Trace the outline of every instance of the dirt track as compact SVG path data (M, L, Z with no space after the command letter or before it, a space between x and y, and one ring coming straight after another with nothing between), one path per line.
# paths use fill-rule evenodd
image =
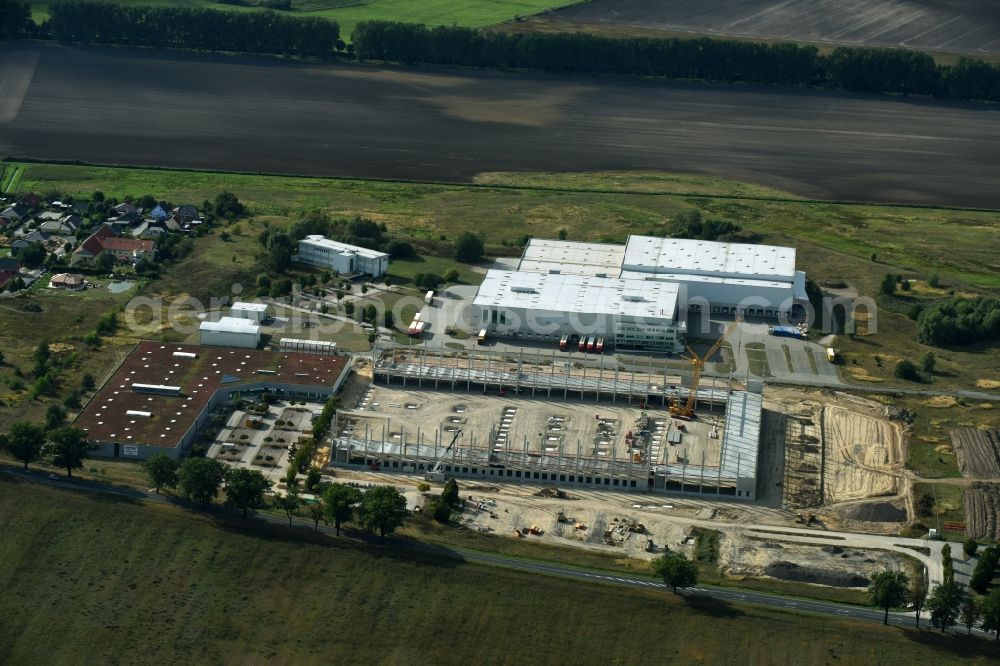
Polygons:
M719 0L707 3L703 0L593 0L546 14L549 20L650 28L705 34L894 47L898 46L969 54L1000 53L1000 8L990 0Z
M344 176L466 181L483 171L587 171L641 169L701 173L772 186L810 197L897 202L938 203L1000 208L1000 125L995 108L773 88L470 72L307 64L268 59L71 47L20 42L0 46L0 141L0 155L139 165Z

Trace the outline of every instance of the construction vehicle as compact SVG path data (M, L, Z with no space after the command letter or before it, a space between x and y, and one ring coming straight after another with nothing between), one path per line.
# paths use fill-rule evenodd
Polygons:
M689 420L694 418L698 389L702 372L705 364L720 348L729 332L728 328L712 346L702 358L689 346L687 348L692 366L692 377L686 402L682 405L679 398L674 398L669 407L669 413L675 417Z
M461 434L462 430L455 430L453 438L450 443L439 457L432 469L425 472L425 481L430 482L444 483L447 479L446 473L440 471L440 469L445 457L452 449L455 443Z

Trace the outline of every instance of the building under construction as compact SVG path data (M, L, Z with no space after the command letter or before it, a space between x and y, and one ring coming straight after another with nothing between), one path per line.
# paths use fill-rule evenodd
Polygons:
M422 473L435 469L454 477L622 490L700 493L749 500L755 499L762 400L759 383L736 391L724 383L707 383L697 389L695 418L675 418L666 407L690 394L677 375L652 364L604 368L564 362L546 354L499 354L487 351L446 352L410 347L373 355L373 385L357 404L339 410L332 464L405 473Z

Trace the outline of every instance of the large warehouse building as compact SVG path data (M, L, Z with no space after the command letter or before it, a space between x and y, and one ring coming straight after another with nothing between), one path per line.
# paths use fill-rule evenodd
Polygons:
M791 314L794 308L807 302L804 272L796 270L794 248L640 236L631 236L625 245L531 239L515 271L489 270L475 299L470 324L503 336L556 339L565 334L606 336L608 343L624 348L664 350L683 348L685 328L683 312L696 311L772 318Z
M146 459L160 452L176 458L189 447L203 429L211 423L211 413L238 398L251 398L265 392L288 399L324 401L336 393L349 374L349 358L340 356L213 348L145 341L138 344L108 381L83 408L73 425L86 431L88 439L101 447L92 455Z
M349 275L357 273L380 277L388 271L390 256L386 253L328 239L321 235L310 235L299 241L297 260L301 262Z

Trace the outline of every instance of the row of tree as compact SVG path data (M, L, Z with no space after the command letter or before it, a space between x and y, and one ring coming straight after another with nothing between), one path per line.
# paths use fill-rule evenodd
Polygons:
M142 464L157 493L164 488L176 488L186 499L206 507L218 494L220 490L224 492L226 505L242 511L244 518L251 511L266 507L273 491L272 483L260 471L241 468L231 468L214 459L199 457L192 457L180 462L164 454L157 454ZM354 521L360 526L378 534L382 540L402 525L409 514L404 496L391 486L380 486L361 492L356 488L342 484L331 484L309 505L309 514L317 528L321 520L334 524L338 536L343 523ZM290 523L303 504L296 483L289 483L287 493L273 496L273 505L286 513Z
M326 19L293 17L267 10L248 12L222 11L206 8L136 6L68 0L50 6L50 19L41 28L57 40L92 44L108 44L307 56L312 57L330 57L336 49L343 48L338 23Z
M802 86L817 86L858 92L912 94L973 100L1000 101L1000 66L963 57L956 65L938 65L929 54L909 50L839 47L826 56L813 47L787 43L771 44L704 38L612 38L576 33L507 33L459 27L437 27L385 21L359 22L351 35L357 59L415 64L419 63L486 68L522 68L558 72L657 77Z
M0 434L0 447L22 463L25 470L32 463L46 457L50 458L52 464L67 470L67 475L71 477L73 470L82 468L85 459L96 447L87 440L85 431L73 427L57 428L47 431L38 425L25 421L20 421L12 424L7 433Z

